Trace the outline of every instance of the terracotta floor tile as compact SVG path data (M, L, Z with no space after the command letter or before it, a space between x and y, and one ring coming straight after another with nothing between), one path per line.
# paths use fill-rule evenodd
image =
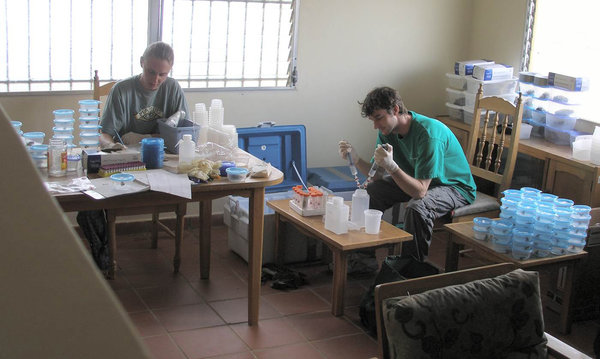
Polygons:
M361 330L365 331L365 329L362 325L359 312L359 307L357 306L351 306L349 307L345 307L344 310L344 317L347 319L356 326L360 328L361 328Z
M228 354L228 355L212 357L209 359L256 359L256 356L251 352L241 352L243 353Z
M155 270L141 271L134 273L130 273L126 271L124 273L125 278L129 281L134 288L145 288L188 283L188 282L184 276L180 274L174 274L172 267L166 267L162 270Z
M325 358L311 345L307 343L299 343L290 345L262 350L255 351L254 353L258 359L283 359L281 358L290 359L321 359Z
M115 290L113 291L117 296L120 302L123 306L127 312L137 312L147 310L146 306L138 295L135 290L130 288Z
M200 294L207 301L223 300L247 297L248 291L246 283L234 274L230 272L226 272L222 273L214 271L210 279L191 282L191 284Z
M153 312L165 329L170 332L216 326L225 324L221 318L205 303L201 303L199 304L180 306L164 309L158 309L153 311Z
M311 291L307 290L295 290L285 293L268 295L261 297L268 302L279 312L285 315L304 313L325 310L331 308L328 304Z
M278 318L274 319L260 321L259 326L250 326L245 323L238 324L230 326L247 345L253 349L261 349L306 341L284 318Z
M366 291L363 286L359 283L355 282L347 282L344 292L344 306L354 306L359 305L363 295ZM318 295L328 303L331 303L332 289L332 285L329 285L322 286L310 289Z
M181 351L168 335L159 335L161 336L148 337L143 339L148 349L152 354L155 359L185 359L185 357Z
M227 326L220 326L173 333L171 335L177 344L183 351L189 359L203 358L213 356L245 352L249 351L245 343Z
M202 302L201 298L191 287L186 281L185 283L166 286L147 288L137 289L138 293L146 305L151 309L158 309L183 305L196 304Z
M247 322L248 318L248 302L247 298L239 298L230 300L209 302L209 305L229 324ZM273 308L270 304L263 300L259 300L259 320L281 317L282 315Z
M311 342L315 347L329 359L363 359L377 356L378 351L376 342L366 334L356 334L358 335L353 335L334 338L321 341Z
M152 313L148 311L143 311L145 312L131 313L130 312L129 316L132 321L137 329L141 337L155 336L156 335L165 334L165 330L161 324L157 320Z
M362 331L343 317L335 317L328 311L320 312L287 317L288 321L305 337L310 341L323 339L350 334L360 333Z

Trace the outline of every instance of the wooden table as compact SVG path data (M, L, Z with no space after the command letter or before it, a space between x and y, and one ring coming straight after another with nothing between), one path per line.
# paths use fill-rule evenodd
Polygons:
M473 222L460 222L443 225L450 235L447 243L447 247L445 269L446 272L456 271L458 266L459 252L462 247L466 246L473 249L480 255L486 259L496 263L510 262L521 268L535 270L548 270L555 271L558 275L563 277L559 284L563 288L559 288L564 292L564 297L560 309L560 331L566 334L570 332L571 322L571 310L570 305L572 294L572 288L575 275L576 265L580 259L588 254L584 252L556 256L551 254L547 257L543 258L531 258L527 260L516 260L510 254L499 253L492 249L492 242L478 240L474 239Z
M271 175L267 178L248 178L244 183L230 183L226 178L192 186L192 200L159 192L150 191L96 200L82 193L63 194L53 196L65 212L104 209L109 213L108 220L109 231L108 238L113 264L113 274L116 263L114 259L116 244L115 220L120 211L143 213L153 213L155 208L167 208L171 207L175 210L183 211L188 202L199 202L199 237L200 243L199 250L201 279L208 279L210 272L210 261L212 200L218 198L229 195L249 197L249 232L248 325L254 325L258 323L263 237L265 187L283 182L283 173L276 168L272 168ZM178 219L177 230L183 231L183 214Z
M412 235L384 221L381 222L380 232L375 235L365 233L363 229L359 231L350 231L346 234L338 235L324 228L323 215L306 217L299 214L289 206L289 199L267 201L268 206L275 210L275 250L277 255L279 244L280 222L289 222L310 236L320 239L329 247L333 254L333 280L332 303L332 315L341 316L344 309L343 302L347 273L347 254L353 250L386 246L393 246L394 253L399 253L401 242L412 240Z

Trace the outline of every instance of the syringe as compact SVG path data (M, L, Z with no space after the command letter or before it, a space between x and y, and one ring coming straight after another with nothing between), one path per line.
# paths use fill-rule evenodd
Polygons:
M358 171L353 161L352 157L351 152L348 152L347 155L348 163L351 173L353 176L357 176Z
M363 187L367 187L366 186L371 180L373 176L375 176L376 173L378 169L378 166L374 161L368 173L368 176L364 183L363 182ZM385 149L387 150L389 145L387 144L382 144L381 146Z

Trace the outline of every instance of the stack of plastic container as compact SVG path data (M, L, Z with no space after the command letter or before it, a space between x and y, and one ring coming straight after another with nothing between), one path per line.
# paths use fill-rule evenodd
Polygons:
M195 110L193 114L193 119L195 123L200 125L200 131L198 136L197 145L200 146L209 142L214 143L229 148L237 147L238 143L238 137L236 127L233 125L224 125L224 109L222 101L219 99L212 99L211 104L208 111L206 111L206 107L204 103L199 103L195 104Z
M447 98L446 106L448 110L448 115L452 118L470 124L473 122L474 107L476 94L480 85L483 85L483 96L496 96L501 97L510 102L514 102L516 95L515 91L517 83L517 78L513 78L512 67L494 63L495 61L483 60L456 61L454 74L448 73L446 75L448 82L448 88L446 88Z
M551 254L558 255L581 252L585 246L588 226L591 219L590 213L591 207L584 205L574 205L572 200L561 198L553 194L543 193L539 189L524 187L519 190L510 189L503 192L501 211L499 220L492 221L486 218L479 217L474 219L474 228L475 238L481 240L491 240L493 250L504 253L510 252L515 259L524 260L532 256L545 257Z
M99 112L99 107L100 101L89 99L81 100L79 102L80 107L79 110L80 117L79 118L79 139L80 137L79 145L82 149L93 150L98 150L100 137Z
M519 86L522 93L526 95L522 121L532 126L531 136L544 138L550 142L559 145L572 145L576 137L585 133L574 130L577 119L582 116L581 105L585 102L588 87L585 79L571 77L550 72L548 75L525 72L519 74Z
M68 148L72 148L73 144L74 136L73 137L74 122L75 122L73 117L74 111L70 109L59 109L53 111L54 117L54 121L53 134L52 139L57 139L61 140L66 144Z

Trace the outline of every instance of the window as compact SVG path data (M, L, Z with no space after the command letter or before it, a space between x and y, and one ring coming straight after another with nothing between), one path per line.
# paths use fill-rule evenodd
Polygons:
M297 0L20 0L0 0L0 20L6 26L0 26L0 42L7 44L0 49L0 92L69 91L91 89L94 70L98 70L101 82L121 79L140 73L139 58L148 43L161 40L173 45L175 53L175 62L171 75L185 88L277 88L294 87L296 79L295 60L295 46L297 14Z
M583 117L587 120L600 123L600 119L592 108L594 102L590 99L600 98L600 68L597 63L600 56L600 44L594 36L600 32L600 23L597 19L593 1L585 0L572 0L567 7L563 0L546 0L540 1L530 0L529 5L527 36L526 37L523 61L523 68L529 71L545 74L552 72L573 76L588 78L590 85Z

